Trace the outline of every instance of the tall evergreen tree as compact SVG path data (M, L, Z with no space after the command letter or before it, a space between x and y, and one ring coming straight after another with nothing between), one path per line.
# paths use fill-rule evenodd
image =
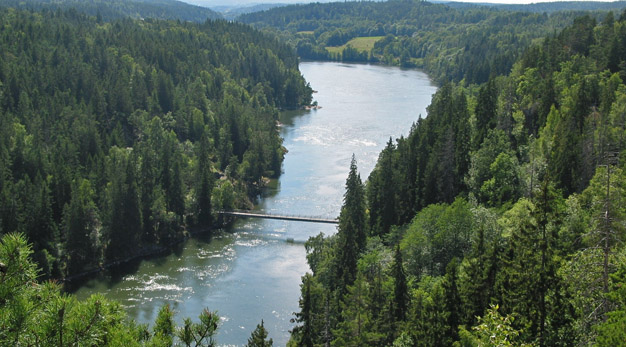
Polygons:
M142 217L139 199L139 194L136 183L135 176L135 170L132 156L122 149L112 148L111 175L112 184L108 189L108 207L109 213L106 220L106 257L108 261L114 261L119 260L132 254L135 250L139 241L139 233L142 229Z
M393 311L394 319L397 321L405 321L409 304L409 297L407 280L402 258L402 254L399 245L397 245L395 250L393 263L391 269L391 275L393 279L394 290L393 303L394 310Z
M296 339L298 346L309 347L313 347L314 314L315 316L314 308L312 288L311 288L313 280L311 274L306 274L303 276L301 288L302 295L299 302L300 312L296 313L294 321L300 324L294 328L291 332Z
M453 258L448 264L446 268L446 273L442 282L445 298L445 310L447 314L447 328L446 337L448 341L448 346L458 339L458 327L461 322L461 299L457 285L457 276L458 262L457 258Z
M365 199L364 188L360 176L357 171L356 159L353 154L351 162L349 174L346 183L346 191L344 195L344 203L339 216L339 224L337 236L335 274L340 292L345 293L347 287L353 283L357 272L357 261L360 253L364 248L366 240L366 228Z
M476 150L480 147L489 130L495 128L497 121L496 117L497 103L497 91L494 78L490 78L488 82L482 85L479 91L475 111L476 121L474 133L474 138L472 139L473 149Z
M392 225L396 224L397 219L396 198L396 189L394 177L394 155L395 147L390 137L385 149L380 154L377 166L370 176L367 186L367 190L368 204L370 208L369 222L371 235L385 236L389 232Z
M70 204L65 206L64 217L65 251L65 275L70 276L79 273L84 269L88 269L97 264L98 259L98 255L92 240L98 236L94 235L100 226L99 214L93 199L94 192L89 181L85 179L74 182L72 189L72 198Z
M197 224L202 227L206 227L210 226L212 221L211 198L214 184L214 180L209 159L209 144L208 135L204 134L201 139L198 148L198 158L196 178L197 183L196 192L196 206Z

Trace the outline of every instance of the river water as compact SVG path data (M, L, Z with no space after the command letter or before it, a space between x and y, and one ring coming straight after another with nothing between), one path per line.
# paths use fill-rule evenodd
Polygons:
M221 323L216 340L221 345L244 345L255 326L263 320L276 346L283 346L288 342L294 312L298 310L301 276L309 270L305 257L304 241L321 232L327 235L337 232L334 225L257 219L237 221L229 230L222 231L212 238L193 238L178 247L169 255L136 262L116 271L101 274L89 280L74 293L81 300L98 291L109 298L120 301L131 317L140 323L153 323L159 308L167 303L175 310L178 324L187 316L195 320L203 308L219 312ZM264 212L328 217L333 218L339 214L351 157L355 154L361 177L365 180L375 165L378 155L389 139L408 133L413 122L426 113L426 109L436 88L423 72L390 67L322 62L305 62L300 65L301 73L316 91L314 98L322 108L318 110L284 112L281 116L281 131L288 153L285 158L282 175L275 188L268 189L256 209Z

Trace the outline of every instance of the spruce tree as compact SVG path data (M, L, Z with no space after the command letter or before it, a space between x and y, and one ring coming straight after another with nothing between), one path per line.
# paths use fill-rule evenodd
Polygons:
M397 223L396 198L394 176L394 161L393 159L395 148L391 138L390 138L385 149L380 154L377 166L370 176L370 179L367 186L368 196L368 201L370 209L370 231L372 235L377 235L382 236L389 233L391 226Z
M394 261L391 269L394 286L394 308L393 313L396 321L405 321L408 307L408 299L409 299L406 275L403 265L402 254L399 245L396 248L394 255Z
M296 313L296 318L291 322L296 322L300 324L294 328L291 332L296 338L298 346L311 347L313 346L313 317L314 313L313 300L311 290L311 283L313 280L311 274L305 274L301 288L302 296L299 302L300 312Z
M447 314L447 331L446 336L448 340L448 344L451 345L454 341L458 340L458 327L461 322L461 317L460 312L462 303L457 284L457 274L458 262L457 258L455 258L447 264L446 273L443 279L442 284L444 291L445 310Z
M354 282L357 270L357 262L359 254L365 245L366 239L366 228L365 199L364 188L360 176L357 172L356 160L353 154L350 170L346 183L346 191L344 195L344 203L339 218L339 224L337 236L336 260L334 272L338 287L342 295L346 293L346 287Z
M212 221L211 206L211 197L214 185L214 179L211 170L211 164L209 158L209 146L208 134L204 134L202 137L198 146L198 170L196 174L198 185L196 189L196 204L197 224L202 227L209 227Z
M68 250L65 254L65 275L68 276L79 273L83 270L95 266L99 260L92 239L92 233L98 229L100 223L99 214L93 199L94 192L88 179L82 179L75 182L72 187L72 198L70 204L66 205L63 219L65 239L65 249Z

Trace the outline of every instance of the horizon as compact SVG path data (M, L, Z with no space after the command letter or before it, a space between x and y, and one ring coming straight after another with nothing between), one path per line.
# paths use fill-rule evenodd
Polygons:
M342 2L338 0L320 0L312 1L290 0L179 0L187 3L210 8L213 7L221 7L225 6L230 7L238 7L251 6L265 4L306 4L316 2L320 2L324 3L331 2ZM538 3L561 2L618 2L619 0L608 1L600 0L460 0L462 1L456 0L440 0L430 2L448 2L469 3L480 4L478 3L491 4L516 5L514 4L524 5Z

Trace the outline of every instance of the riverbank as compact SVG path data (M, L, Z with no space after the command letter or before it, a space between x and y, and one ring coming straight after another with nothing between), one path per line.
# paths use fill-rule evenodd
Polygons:
M130 256L104 264L99 264L99 266L77 274L57 279L56 280L63 284L65 290L71 293L76 286L72 282L82 283L91 276L116 268L135 261L140 261L152 257L166 255L174 251L174 248L193 237L202 236L210 236L212 232L228 228L237 219L235 218L213 213L213 218L214 224L207 228L197 228L199 227L183 228L181 233L181 237L173 239L168 244L162 245L151 245L141 248L134 254ZM254 198L250 197L247 201L239 205L251 210L256 206L252 200ZM263 185L260 189L270 185L273 181L269 179L262 180ZM255 198L258 198L258 193Z
M176 318L197 316L203 307L218 312L221 318L216 340L221 345L245 345L252 331L262 319L276 346L286 346L292 327L293 312L299 311L301 277L310 270L306 261L305 241L319 233L332 234L336 232L336 225L255 219L240 219L210 237L192 237L175 247L171 253L129 264L127 271L106 271L93 277L74 293L79 298L85 298L95 292L120 302L137 323L153 324L161 305L168 304L177 313ZM301 71L318 92L314 96L323 107L312 116L309 110L291 110L280 113L280 134L289 153L285 156L280 179L272 181L276 186L265 189L254 210L260 212L299 215L338 216L341 207L345 183L352 154L356 156L361 177L365 178L373 168L380 152L390 137L396 138L408 132L412 124L425 110L436 88L424 73L413 70L405 70L376 65L310 62L301 64Z

